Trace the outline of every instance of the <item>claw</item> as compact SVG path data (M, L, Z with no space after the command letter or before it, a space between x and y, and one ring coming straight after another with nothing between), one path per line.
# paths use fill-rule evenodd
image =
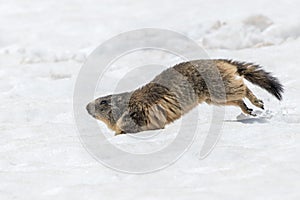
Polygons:
M257 115L253 113L253 109L249 108L247 110L247 114L251 115L249 116L255 116L253 117L257 116Z
M260 108L264 110L264 104L262 100L256 99L258 100L256 100L254 105L255 105Z

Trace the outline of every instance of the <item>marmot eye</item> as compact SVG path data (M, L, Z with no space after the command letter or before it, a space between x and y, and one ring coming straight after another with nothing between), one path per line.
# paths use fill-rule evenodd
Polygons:
M100 103L100 105L102 105L107 104L107 101L106 100L102 100Z

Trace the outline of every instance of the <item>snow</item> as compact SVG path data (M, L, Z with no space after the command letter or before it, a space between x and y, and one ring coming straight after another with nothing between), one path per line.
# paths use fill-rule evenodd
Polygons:
M142 1L90 0L82 1L76 0L46 1L30 0L26 1L16 0L6 1L2 0L0 8L0 111L0 199L160 199L290 199L299 199L300 173L300 110L298 105L300 85L299 74L300 31L299 14L300 1L296 0L282 1L260 0L246 1L230 0L226 1L216 0L207 1L201 0L178 1L164 0ZM193 39L203 46L211 58L227 58L258 63L278 77L285 87L285 92L281 103L260 88L248 84L257 96L264 100L266 109L257 119L243 116L238 108L226 107L226 113L220 139L210 155L202 160L199 154L205 135L199 134L188 151L176 162L163 170L147 174L138 175L118 172L106 167L95 160L82 145L75 126L72 102L74 86L80 69L89 54L101 43L122 32L145 27L165 28L179 32ZM134 77L142 72L135 68L145 60L139 56L151 57L152 61L166 67L177 62L175 58L156 52L147 52L143 54L130 54L113 65L103 79L107 84L99 83L96 95L105 95L116 88L118 91L137 88L162 70L158 67L131 82L126 77ZM137 140L132 136L121 135L116 137L100 122L99 126L103 129L108 140L119 148L133 153L148 153L170 143L174 139L176 131L181 123L180 119L165 130L171 134L158 134L144 140ZM195 109L199 112L198 122L201 132L207 132L212 118L212 107L204 104ZM139 137L147 137L147 133L141 133ZM192 127L197 121L190 121Z

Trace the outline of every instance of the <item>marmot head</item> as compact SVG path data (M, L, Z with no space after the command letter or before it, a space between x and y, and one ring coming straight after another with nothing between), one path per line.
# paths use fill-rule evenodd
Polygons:
M122 94L118 94L110 95L98 98L91 102L86 106L86 108L89 114L95 118L105 123L109 128L114 130L115 129L115 125L117 121L122 115L128 107L128 103L131 95L131 93L120 93Z

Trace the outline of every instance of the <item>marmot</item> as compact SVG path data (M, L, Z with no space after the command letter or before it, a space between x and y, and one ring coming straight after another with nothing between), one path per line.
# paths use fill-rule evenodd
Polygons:
M215 60L209 59L207 60L197 60L180 63L172 67L167 69L154 78L151 82L133 91L110 95L98 98L88 104L86 108L89 114L95 118L102 121L117 134L134 133L147 130L163 129L168 124L179 118L200 103L205 102L209 104L222 105L231 105L240 107L243 112L249 115L256 116L252 112L253 110L247 107L243 100L246 96L252 104L259 108L264 109L263 101L257 98L244 83L243 78L260 87L266 90L280 100L282 99L283 87L277 78L273 77L270 73L265 71L258 65L251 63L232 61L233 60L217 59ZM206 84L204 75L210 77L214 76L210 70L215 67L219 72L219 76L222 80L223 87L217 86L213 91L218 97L218 91L223 89L226 94L225 100L212 100L208 84Z

